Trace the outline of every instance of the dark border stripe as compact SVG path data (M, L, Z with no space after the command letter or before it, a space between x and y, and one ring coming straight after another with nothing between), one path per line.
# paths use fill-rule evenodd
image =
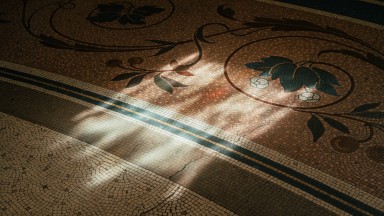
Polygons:
M379 5L367 2L355 0L277 0L277 1L309 8L328 12L362 20L381 25L384 25L384 6Z
M123 114L163 129L193 141L199 144L219 152L230 157L264 172L319 198L343 210L355 215L361 213L333 198L295 180L290 177L275 171L261 164L246 158L240 155L213 144L203 139L159 123L149 118L138 115L94 99L79 94L83 94L135 111L176 126L182 129L196 134L214 142L216 142L241 153L301 180L323 191L339 198L363 210L375 215L384 214L384 213L329 186L294 170L271 160L247 149L229 142L218 137L213 136L205 132L168 118L129 104L92 92L62 83L22 72L0 67L6 73L1 73L1 76L37 86L52 91L67 95L110 110ZM49 85L39 82L44 82L50 84ZM69 91L62 89L63 88L68 89ZM27 77L28 79L22 78ZM37 82L32 80L40 81Z

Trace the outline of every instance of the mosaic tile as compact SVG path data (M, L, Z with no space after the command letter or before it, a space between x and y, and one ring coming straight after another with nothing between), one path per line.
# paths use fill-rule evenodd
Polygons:
M301 202L314 208L319 206L336 214L357 213L381 214L384 210L383 201L383 96L380 92L383 86L384 50L382 4L377 1L353 1L343 6L337 1L314 3L295 1L268 1L264 0L239 2L221 0L188 2L180 0L136 1L117 2L110 0L53 2L55 1L0 1L0 71L2 87L0 111L32 122L80 140L146 169L196 192L200 190L197 186L188 186L183 176L191 171L204 183L197 167L217 161L229 167L233 165L259 181L266 179L273 184L259 190L260 194L267 188L276 192L267 199L272 207L286 199L281 194L292 196L292 203ZM225 198L219 198L221 192L217 189L201 195L239 214L249 214L252 210L239 210ZM147 152L150 159L149 149L162 149L161 155L169 158L168 167L156 159L141 163L132 155ZM45 182L34 186L33 190L43 194L52 188ZM20 157L28 163L33 163L37 157L26 153ZM273 213L262 209L263 201L248 204L264 213ZM58 200L53 204L58 211L69 202ZM22 165L20 173L23 178L30 175L28 168ZM6 199L11 200L9 194L23 192L14 184ZM185 150L178 155L177 146L186 144L191 153ZM38 172L53 172L48 162ZM86 164L84 172L90 174L94 172L92 165ZM106 193L105 198L112 202L117 195ZM5 166L4 171L10 171L19 166ZM16 207L28 212L33 206ZM62 197L72 188L62 188ZM124 145L124 140L130 133L128 144ZM220 184L218 179L208 185ZM246 181L233 177L234 182ZM307 198L311 205L298 197ZM22 131L12 135L18 138ZM246 200L240 194L238 200ZM15 208L8 204L3 208ZM77 165L68 165L72 170Z
M88 144L45 128L21 120L1 113L2 143L0 151L6 153L1 158L2 169L1 206L2 214L75 214L79 215L88 214L114 214L145 215L234 215L233 213L189 190L155 174Z

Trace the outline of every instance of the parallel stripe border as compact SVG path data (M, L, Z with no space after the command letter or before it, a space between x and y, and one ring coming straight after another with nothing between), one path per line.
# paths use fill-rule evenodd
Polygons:
M1 67L1 76L11 79L34 85L45 89L67 95L110 110L116 112L120 113L144 122L185 138L216 151L227 156L270 175L310 194L342 210L355 215L364 214L374 214L372 215L384 214L384 212L370 206L320 182L294 170L271 160L256 153L230 142L174 120L132 105L92 92L69 85L51 80L41 77Z

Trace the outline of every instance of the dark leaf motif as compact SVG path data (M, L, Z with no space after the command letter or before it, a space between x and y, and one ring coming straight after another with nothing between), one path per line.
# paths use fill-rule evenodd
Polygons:
M133 11L133 13L138 14L144 16L149 16L159 13L163 12L166 9L155 7L157 6L142 6L135 8Z
M126 73L118 75L111 80L113 81L118 81L132 78L132 77L142 74L139 72L133 72L129 73Z
M145 18L152 15L159 13L160 13L166 9L155 7L157 6L140 6L142 7L133 8L128 14L124 15L119 19L119 23L124 24L124 25L128 23L135 25L141 25L146 24Z
M162 78L163 78L167 81L174 87L187 87L187 85L181 83L173 79L166 77L162 76Z
M320 68L315 67L311 67L312 70L316 72L316 73L320 78L322 80L326 80L328 83L339 86L340 85L336 77L332 74Z
M45 35L43 34L39 34L40 42L47 46L61 48L68 48L72 46L63 41L57 39L50 36Z
M133 58L129 58L127 62L132 65L140 64L144 62L144 59L140 57L131 57Z
M169 81L168 81L161 76L161 74L159 74L154 77L154 81L157 86L163 90L171 94L173 93L173 88Z
M236 20L234 18L235 11L230 8L226 8L224 5L222 5L218 7L217 10L218 14L219 14L224 17L232 20Z
M43 44L45 46L60 49L66 49L80 51L105 51L105 49L93 46L85 45L80 44L76 43L73 45L65 42L56 38L42 34L39 35L40 43Z
M260 59L263 61L261 62L257 62L249 63L245 64L245 66L251 69L258 71L269 72L271 68L272 67L278 64L284 63L288 63L293 62L292 60L287 58L276 56L271 56L269 57Z
M116 67L121 66L123 62L119 59L111 59L109 60L105 63L107 67Z
M69 48L77 51L82 51L86 52L91 51L105 51L106 49L101 48L93 46L87 45L76 43L72 46L70 45L71 47Z
M330 84L329 83L329 82L320 81L315 87L317 90L330 95L335 96L339 96L335 88Z
M254 17L254 21L259 22L273 24L280 24L284 23L283 21L276 19L271 18L259 17Z
M326 122L331 126L336 129L344 133L350 134L348 133L350 133L349 129L345 125L338 121L334 119L326 117L323 118L325 122Z
M122 4L113 3L109 4L102 4L97 7L98 12L96 15L88 17L88 20L95 22L101 22L99 23L108 22L112 22L118 20L119 23L123 25L129 24L136 25L142 25L146 24L145 18L152 15L159 13L165 10L165 9L154 6L145 6L135 7L131 4L125 6Z
M301 26L302 27L322 29L320 28L322 27L315 24L304 20L292 19L284 18L285 23L289 23L291 25Z
M368 118L383 119L384 117L384 112L360 112L358 113L351 113L351 115L358 116L366 118Z
M131 88L136 86L141 83L143 79L147 74L141 74L143 75L139 75L134 77L128 82L127 87L127 88Z
M176 71L176 73L180 74L178 75L187 76L194 76L194 74L193 74L188 71Z
M198 28L195 33L197 39L203 42L208 43L213 43L210 41L206 40L206 39L203 32L204 26L202 26Z
M262 58L262 62L254 62L245 64L245 66L256 71L262 72L259 76L264 76L262 77L271 76L272 81L273 80L279 79L282 86L285 92L293 92L299 90L303 86L310 88L314 88L324 93L335 96L339 96L334 86L340 85L336 77L332 74L320 68L314 67L309 67L299 66L290 59L282 57L276 56L271 56L266 58Z
M111 22L116 20L120 18L121 15L120 14L124 9L126 7L122 6L124 5L113 3L109 4L99 4L97 8L98 12L96 15L88 17L88 21L89 20L93 22L101 22L99 23L106 22Z
M319 118L314 115L313 114L309 120L308 119L307 125L311 132L313 137L313 142L317 142L319 138L323 135L325 131L324 126L320 120Z
M292 92L297 90L301 88L302 84L301 80L297 79L295 79L295 75L296 65L295 65L291 63L284 63L279 65L272 68L271 72L272 76L272 80L279 79L281 84L284 89L285 92Z
M116 20L121 16L118 14L113 12L111 13L102 13L92 17L87 18L91 21L96 22L101 22L99 23L106 22L111 22Z
M370 103L368 104L364 104L359 106L354 109L351 113L363 112L368 111L368 110L377 108L381 103Z
M146 24L145 19L145 17L141 15L137 14L127 14L120 17L119 22L120 24L125 25L129 23L129 24L138 25L142 25Z
M174 45L174 43L172 42L160 40L148 40L148 41L156 43L162 45Z
M154 54L154 56L158 56L165 53L170 51L171 50L177 46L175 45L170 45L172 46L167 46L163 48L161 48L158 52Z

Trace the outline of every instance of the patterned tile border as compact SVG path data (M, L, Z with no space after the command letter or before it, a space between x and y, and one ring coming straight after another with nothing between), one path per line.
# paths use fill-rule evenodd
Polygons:
M340 210L353 214L371 214L375 215L384 214L384 201L328 175L278 153L265 148L250 141L219 129L169 110L164 109L119 93L111 91L64 77L33 69L1 61L0 65L2 65L0 73L1 77L28 84L77 99L106 109L113 112L130 117L193 142L207 148L235 162L241 167L249 169L256 173L263 173L274 178L274 182L285 185L297 193L311 200L318 200L327 204L323 206L340 213Z

